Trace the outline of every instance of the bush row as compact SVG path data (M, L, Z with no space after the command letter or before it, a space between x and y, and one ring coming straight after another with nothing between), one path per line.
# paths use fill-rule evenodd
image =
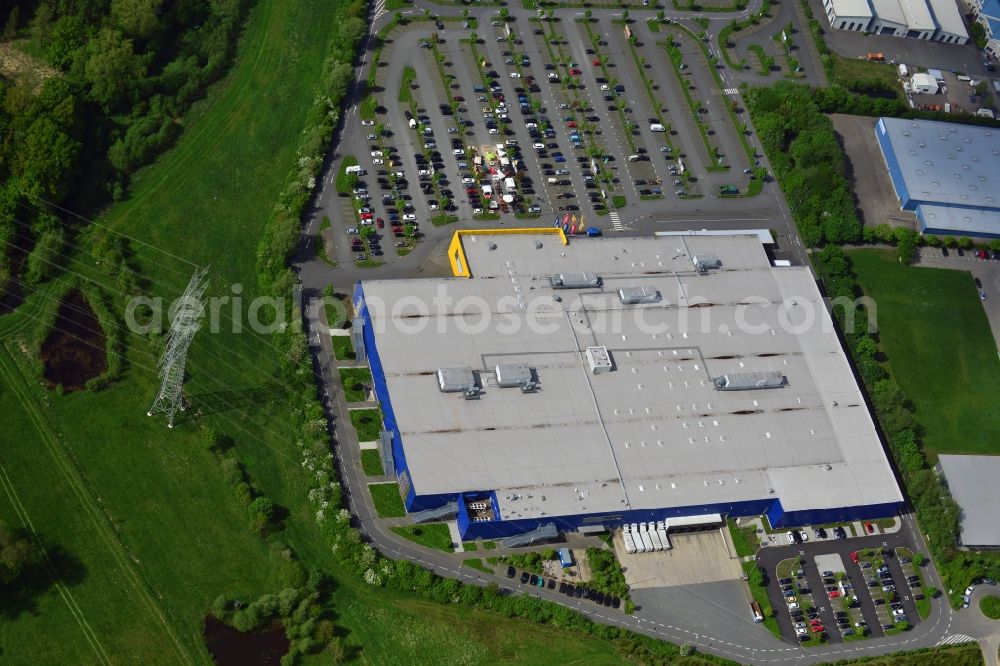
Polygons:
M341 109L353 77L353 64L356 50L361 38L365 33L365 5L358 0L343 3L337 33L331 40L328 54L313 105L308 114L295 161L283 190L265 225L258 247L256 264L259 281L264 288L276 294L286 294L294 282L294 274L288 269L288 262L299 240L302 215L313 194L329 146L341 118Z

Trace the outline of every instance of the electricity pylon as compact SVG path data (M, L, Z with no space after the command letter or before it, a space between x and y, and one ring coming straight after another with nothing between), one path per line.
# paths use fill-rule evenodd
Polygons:
M208 267L196 270L183 294L178 301L176 312L167 337L166 347L159 361L161 385L159 391L148 412L147 417L159 412L167 413L168 419L168 427L173 428L176 410L184 411L183 396L183 384L187 355L192 339L201 326L200 318L204 308L201 298L207 287L206 278Z

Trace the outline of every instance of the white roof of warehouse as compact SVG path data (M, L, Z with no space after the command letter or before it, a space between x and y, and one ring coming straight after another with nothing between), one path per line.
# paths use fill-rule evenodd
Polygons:
M942 31L959 36L968 37L968 33L956 2L956 0L927 0L939 27Z
M900 4L899 0L872 0L871 3L874 8L875 15L881 20L892 22L905 27L907 24L907 18Z
M880 118L876 125L876 132L888 135L910 197L915 200L944 205L955 205L1000 210L1000 130L990 128L935 121L888 118Z
M839 18L846 17L861 17L868 18L872 16L872 12L870 8L867 0L832 0L832 5L834 10L834 14Z
M903 13L907 27L911 30L928 30L932 31L936 29L936 25L928 5L928 0L899 0L899 5Z
M413 485L419 495L495 489L503 519L780 498L786 511L901 501L901 496L862 397L808 268L772 268L755 235L573 240L565 247L553 235L465 236L462 243L473 278L364 281L363 289ZM712 379L726 373L779 371L788 378L785 389L714 391ZM438 391L435 373L441 367L470 367L479 374L483 395L477 401ZM492 371L499 362L525 362L536 372L540 389L533 394L496 386ZM573 271L596 272L604 281L600 289L552 290L547 276ZM624 306L616 293L620 287L654 286L662 295L659 303ZM591 374L584 353L587 346L607 346L615 366L611 372ZM724 268L701 276L692 271L692 255L720 256ZM814 324L794 333L781 323L799 324L808 314ZM745 331L748 322L760 331Z
M1000 546L1000 522L997 518L1000 513L1000 495L996 491L997 480L1000 476L1000 456L952 455L939 455L939 464L952 495L961 508L961 544L972 547L993 547Z

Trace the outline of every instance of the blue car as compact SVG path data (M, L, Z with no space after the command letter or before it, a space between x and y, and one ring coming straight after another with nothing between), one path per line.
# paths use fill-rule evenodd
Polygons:
M555 155L553 160L557 163L565 163L566 161L565 157L564 156L560 154L561 155Z
M598 227L587 227L586 233L588 237L592 237L601 236L601 231Z

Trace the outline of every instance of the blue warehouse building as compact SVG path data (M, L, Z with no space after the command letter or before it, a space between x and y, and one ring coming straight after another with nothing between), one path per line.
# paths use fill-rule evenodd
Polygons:
M756 235L567 239L559 229L457 232L448 253L454 277L363 281L355 287L356 332L363 340L384 422L382 451L415 520L454 515L463 539L507 537L537 531L599 530L632 522L675 519L674 524L715 523L720 515L767 515L774 526L876 518L896 514L903 499L871 417L812 276L806 267L772 267Z
M1000 238L1000 130L990 128L934 121L881 118L875 124L875 133L883 154L888 172L902 209L915 212L922 233L944 235L965 235L983 238Z

